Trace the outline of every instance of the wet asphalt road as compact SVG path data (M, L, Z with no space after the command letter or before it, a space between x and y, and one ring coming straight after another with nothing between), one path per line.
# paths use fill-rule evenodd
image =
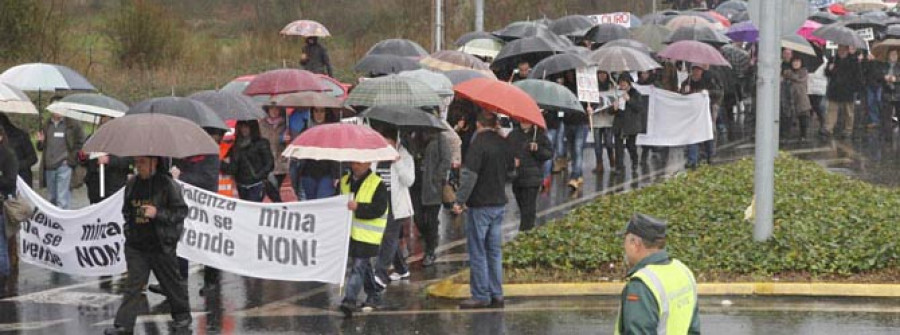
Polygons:
M457 272L466 266L465 242L461 222L444 211L437 266L421 268L421 246L411 244L412 280L391 284L387 292L388 305L385 309L346 320L334 308L340 299L339 287L332 285L264 280L223 274L221 292L204 297L197 295L202 281L199 266L194 266L189 282L195 334L276 334L280 333L349 334L610 334L618 303L610 297L509 299L504 311L459 311L453 301L429 298L424 293L425 285ZM881 299L736 298L729 298L734 304L722 305L722 298L701 298L701 320L705 334L900 334L900 301ZM17 289L13 296L0 301L0 334L98 334L110 324L120 300L115 290L119 277L102 282L96 278L63 275L22 264ZM803 143L791 138L781 140L781 149L800 157L818 162L827 168L877 184L895 187L900 185L897 167L900 162L900 142L896 133L886 140L878 134L862 131L856 139L834 141L815 138ZM590 148L585 151L585 188L574 194L567 189L563 176L557 176L550 191L539 196L540 222L564 215L572 207L605 193L629 191L664 179L681 172L684 162L680 150L672 150L667 166L662 166L658 157L633 172L629 166L624 173L590 173L594 166L593 152ZM721 136L719 152L714 162L726 162L754 154L753 142L743 127L732 127L727 135ZM168 315L161 297L148 292L151 314L140 318L137 333L167 334ZM510 203L504 225L508 239L515 235L518 214L515 204ZM87 204L83 190L79 190L75 205Z

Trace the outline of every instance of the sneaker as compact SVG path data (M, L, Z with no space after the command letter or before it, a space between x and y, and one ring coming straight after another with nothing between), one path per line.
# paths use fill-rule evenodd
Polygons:
M401 274L402 273L397 273L395 272L390 274L389 277L392 281L398 281L406 279L409 279L410 275L409 271L406 272Z
M374 278L374 280L378 286L382 289L386 288L387 284L385 283L379 275L375 275Z
M429 267L435 264L436 256L432 253L430 254L426 254L423 260L423 266L425 267Z
M488 301L484 301L472 299L468 299L459 304L459 308L462 309L481 309L490 308L492 302Z
M347 301L340 303L339 310L344 314L345 318L351 318L357 307L355 304L356 303L346 302Z
M491 300L490 304L490 308L503 309L505 306L505 302L503 297L492 297Z

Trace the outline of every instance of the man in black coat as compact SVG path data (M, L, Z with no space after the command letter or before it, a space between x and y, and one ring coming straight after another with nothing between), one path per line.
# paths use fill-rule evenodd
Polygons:
M0 126L5 130L8 142L8 147L16 156L18 160L18 174L25 182L29 187L32 185L33 179L31 167L38 161L35 149L28 134L12 124L8 117L4 114L0 113Z
M138 175L126 184L123 208L125 244L124 252L127 264L128 276L122 304L119 308L114 323L115 327L106 330L104 334L131 334L137 317L147 303L142 293L152 271L166 293L174 322L171 327L177 332L188 332L192 321L186 279L179 274L176 250L178 241L183 231L183 224L188 212L181 188L161 165L162 157L138 157L134 159Z
M839 118L844 118L844 132L838 135L844 137L851 135L853 129L854 111L854 103L856 95L861 89L861 69L858 59L852 56L849 46L843 45L838 47L837 57L828 61L825 74L828 79L826 94L828 102L825 131L827 136L835 135L835 126Z
M551 159L553 154L550 142L544 132L529 122L521 122L521 127L514 130L509 134L507 139L515 156L520 162L513 184L513 192L520 210L520 220L519 231L528 231L534 227L536 216L536 204L543 177L543 163Z

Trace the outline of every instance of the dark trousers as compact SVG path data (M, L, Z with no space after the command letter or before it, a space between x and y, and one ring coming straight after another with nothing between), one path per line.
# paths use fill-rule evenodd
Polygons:
M812 109L810 114L816 117L820 125L819 130L820 134L825 128L826 121L823 95L808 95L811 105Z
M238 185L238 194L240 199L249 201L258 202L262 202L265 195L264 191L264 187L265 181L249 186L245 185Z
M133 329L137 315L145 311L146 299L143 295L143 291L148 282L151 270L158 280L169 302L173 319L178 321L187 319L191 319L190 308L186 279L178 272L178 262L175 253L168 254L159 252L146 252L137 250L126 244L124 252L127 264L128 275L124 289L124 296L115 318L115 325L127 329Z
M438 242L439 214L441 205L422 205L421 208L422 212L421 219L416 221L417 227L425 242L425 251L426 255L434 254Z
M890 101L886 99L883 104L882 108L880 109L882 122L880 126L882 134L889 135L893 132L894 124L893 118L898 115L900 115L900 101Z
M400 265L397 261L400 253L398 248L400 236L402 235L402 229L403 223L406 218L396 219L393 216L393 212L391 211L388 218L378 256L375 263L375 274L385 283L390 281L388 269L391 264L393 264L396 272L401 273L406 273L407 271L405 260L400 256Z
M627 149L632 165L638 165L638 155L636 143L636 135L623 135L619 132L616 136L615 146L616 166L620 168L624 166L624 149L628 148Z
M267 180L264 183L265 193L273 203L279 203L283 201L280 194L280 189L286 177L286 174L277 174L273 176L276 182L275 186Z
M794 121L797 120L799 124L800 131L799 136L805 138L807 135L810 119L810 113L807 111L801 112L797 115L793 117L782 117L780 121L780 138L788 138L793 128Z
M520 212L520 220L519 231L522 232L534 229L536 218L537 197L540 191L540 186L530 187L525 187L513 186L513 190Z

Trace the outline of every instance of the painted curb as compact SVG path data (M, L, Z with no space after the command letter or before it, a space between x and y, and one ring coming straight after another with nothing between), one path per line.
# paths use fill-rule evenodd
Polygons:
M698 283L698 294L706 296L727 296L731 295L742 296L801 296L824 297L870 297L893 298L900 297L900 284L855 284L833 283L785 283L763 282L744 282L740 283ZM611 283L551 283L529 284L503 284L504 297L542 297L565 296L620 296L624 282L613 282ZM425 290L429 296L448 299L465 299L470 297L469 284L455 284L451 278L428 286Z

